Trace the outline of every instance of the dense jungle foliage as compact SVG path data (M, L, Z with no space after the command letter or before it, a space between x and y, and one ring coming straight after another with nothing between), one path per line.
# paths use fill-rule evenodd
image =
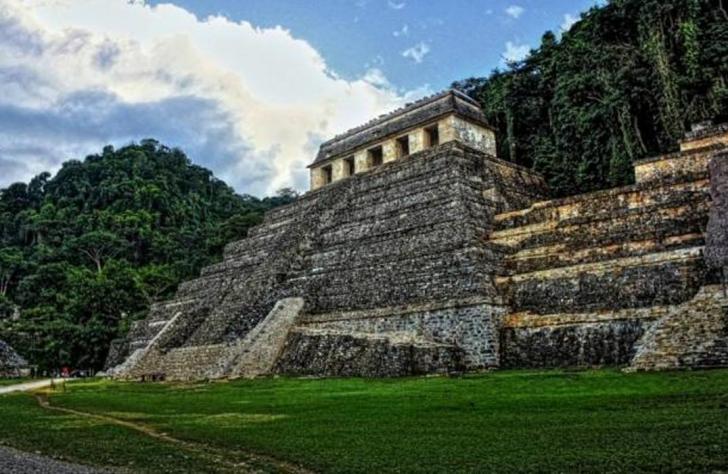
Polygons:
M540 46L523 61L510 64L506 71L497 71L487 78L471 78L453 84L481 102L489 121L498 129L500 156L535 169L546 176L556 195L566 195L630 183L633 179L631 163L638 159L673 150L691 124L708 120L723 121L728 118L728 3L723 0L611 0L606 5L594 8L559 39L551 31L544 35Z
M164 147L152 139L117 150L107 146L100 155L89 156L83 161L67 161L55 177L45 172L26 183L14 184L0 191L0 336L43 370L65 366L99 369L102 365L111 340L124 333L133 321L143 316L151 303L170 296L181 281L196 276L201 268L219 258L225 243L244 237L250 227L260 222L265 210L294 200L295 192L282 189L277 197L260 200L250 196L240 196L206 169L192 164L181 150Z

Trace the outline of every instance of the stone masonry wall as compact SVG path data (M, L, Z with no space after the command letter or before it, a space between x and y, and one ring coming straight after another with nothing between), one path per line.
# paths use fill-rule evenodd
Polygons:
M450 303L413 306L402 308L381 308L374 311L366 311L320 315L310 315L301 321L300 327L323 330L340 331L350 331L363 334L379 335L393 333L408 333L416 336L418 340L436 342L461 348L465 365L472 369L499 366L499 329L506 310L505 306L473 301L455 301Z

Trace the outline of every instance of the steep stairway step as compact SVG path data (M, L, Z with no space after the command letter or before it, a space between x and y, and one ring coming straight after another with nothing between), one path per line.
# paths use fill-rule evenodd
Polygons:
M593 192L588 194L548 201L539 202L526 209L495 215L495 238L512 234L539 232L543 228L548 229L555 222L563 222L578 218L596 219L601 214L612 215L635 209L643 209L649 207L678 207L681 202L686 203L708 196L708 181L707 176L697 180L656 186L651 183L634 185L623 188Z
M567 241L560 244L540 246L519 251L507 256L504 261L505 275L511 275L520 274L604 261L638 256L677 249L702 246L705 240L704 234L697 229L684 229L695 230L695 233L663 236L657 236L648 240L644 240L645 234L626 237L621 239L606 239L607 243L602 243L596 240L589 245L575 245ZM612 243L616 240L620 243Z
M577 249L595 245L619 242L629 239L642 240L651 236L670 236L698 232L704 232L707 222L709 203L707 196L702 194L694 199L673 207L660 207L652 206L627 210L617 214L599 214L578 219L551 220L537 225L492 232L489 237L492 242L519 250L554 244L567 243Z
M680 303L693 296L704 277L705 268L702 257L702 246L697 246L641 255L548 269L525 273L496 277L496 285L506 299L516 311L529 310L544 313L572 310L616 309L664 304Z

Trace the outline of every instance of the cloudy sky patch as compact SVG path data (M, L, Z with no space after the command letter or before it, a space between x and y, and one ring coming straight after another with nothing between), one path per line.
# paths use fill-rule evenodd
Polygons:
M141 2L129 3L124 0L27 1L7 0L0 9L0 87L7 92L0 100L0 158L5 163L22 163L0 177L0 186L47 169L54 170L66 159L80 157L72 153L97 151L108 142L119 145L150 136L172 145L183 145L190 156L242 191L258 194L270 193L283 186L306 188L304 168L311 161L310 136L328 137L400 105L411 97L392 89L381 71L369 71L358 79L344 80L329 70L323 57L310 45L281 27L260 29L247 22L233 22L219 15L202 19L175 5L150 6Z
M414 8L403 0L323 0L314 7L296 0L50 0L0 0L0 141L0 188L18 180L26 181L42 171L56 171L62 162L99 152L107 143L117 147L149 137L184 150L195 163L209 168L241 193L268 194L285 185L307 189L307 164L314 158L319 142L431 92L448 87L454 79L486 75L505 60L500 46L511 40L504 56L515 60L548 29L558 28L565 20L563 11L580 12L599 0L554 0L547 5L537 0L519 0L518 6L532 14L515 13L512 0L476 0L465 2L433 2L425 8ZM517 23L489 13L508 11L521 17Z
M522 6L518 5L511 5L507 7L505 11L507 15L515 19L516 19L520 18L525 11L525 10Z
M430 53L430 47L426 43L421 42L407 49L402 52L402 56L411 60L415 63L419 64L423 62L425 57Z

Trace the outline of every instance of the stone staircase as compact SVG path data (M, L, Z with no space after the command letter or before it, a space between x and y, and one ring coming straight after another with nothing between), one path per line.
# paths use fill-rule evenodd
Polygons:
M286 341L291 330L295 325L304 305L304 300L300 298L289 298L279 301L263 321L262 321L242 339L237 343L235 348L231 351L234 355L223 370L222 375L245 377L249 378L272 373L276 362L285 345Z
M686 173L661 173L659 161L640 175L645 180L632 186L561 199L539 202L529 208L496 215L494 229L486 243L487 247L504 255L502 268L495 279L497 287L512 311L505 319L502 335L502 365L508 367L528 367L610 365L628 364L635 354L635 345L659 317L653 308L674 306L692 300L706 280L706 271L702 256L709 206L709 184L706 169L698 166ZM669 160L683 160L692 163L703 150L695 150L688 158L670 155Z
M698 368L728 367L728 298L719 285L705 286L692 300L682 305L666 309L661 317L647 332L636 346L636 354L631 364L632 370L665 370L685 367Z
M502 275L495 280L514 310L537 312L619 309L685 301L695 294L702 281L702 252L708 209L707 180L661 186L639 186L581 196L577 199L566 199L539 203L526 210L496 216L496 230L490 235L490 242L506 253Z

